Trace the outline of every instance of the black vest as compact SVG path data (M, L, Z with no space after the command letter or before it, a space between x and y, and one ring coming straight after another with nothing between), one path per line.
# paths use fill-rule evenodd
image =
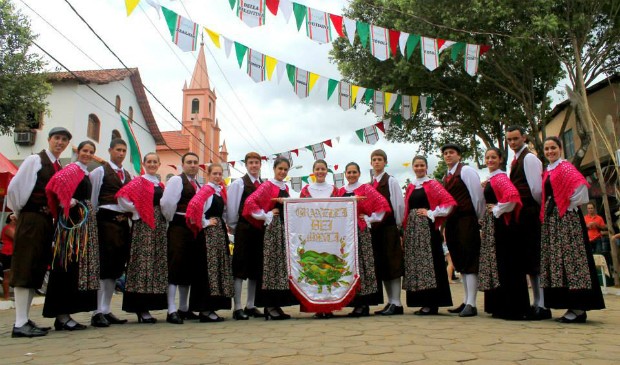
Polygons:
M121 181L115 170L106 162L103 166L104 173L103 180L100 190L99 194L98 203L99 206L104 205L110 205L117 204L117 200L115 197L116 193L126 184L131 180L130 175L127 170L123 169L124 175L124 181Z
M243 210L246 199L255 191L257 190L257 187L253 184L251 179L249 175L247 174L242 177L244 184L243 194L242 192L242 194L238 211L238 216L239 220L245 220L245 219L242 215ZM261 183L260 179L256 181L260 181L258 182Z
M510 179L518 191L522 201L524 205L539 205L534 199L531 192L527 179L525 172L524 165L524 160L526 155L531 153L529 151L526 147L518 158L515 165L511 168L510 175Z
M456 201L458 205L451 214L462 216L477 215L474 207L467 187L461 178L461 170L464 165L459 163L455 172L449 182L446 182L447 174L444 178L444 184L446 189Z
M183 187L180 198L177 204L176 212L181 213L185 213L189 203L196 193L196 189L192 185L186 175L184 173L179 175L182 180Z
M391 211L385 215L383 220L381 222L373 223L373 227L379 225L392 225L396 224L394 213L394 209L391 202L391 198L389 188L389 180L390 176L386 173L384 173L376 188L379 193L384 196L390 206Z
M43 150L38 154L40 158L42 167L37 173L37 179L31 194L26 204L22 209L23 212L39 212L43 207L47 207L47 197L45 191L46 186L55 173L54 165L49 158L45 150Z

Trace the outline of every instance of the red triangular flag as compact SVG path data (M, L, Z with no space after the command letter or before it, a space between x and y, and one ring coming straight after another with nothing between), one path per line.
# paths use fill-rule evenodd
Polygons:
M437 43L437 48L438 50L441 49L442 45L447 41L443 39L436 39Z
M299 156L299 152L298 149L294 149L294 150L289 151L292 152L296 154L296 156Z
M206 170L206 165L204 164L199 164L199 167L204 170L205 168Z
M267 161L268 161L268 157L266 156L261 156L261 159Z
M489 45L481 45L480 48L479 55L481 56L489 50L490 50L491 46Z
M235 162L236 161L230 161L229 163L234 169Z
M334 165L334 170L337 171L338 169L338 165L336 165L338 164Z
M169 164L168 166L176 170L177 170L177 167L174 165Z
M383 122L379 122L374 125L378 128L385 134L384 122L383 124Z
M266 0L266 6L269 10L274 16L277 15L279 4L279 0Z
M329 14L331 20L334 26L334 28L340 37L345 37L345 35L343 31L343 17L338 15L333 14Z
M398 44L399 44L400 35L400 31L396 30L389 29L389 40L392 57L396 57Z
M322 143L328 145L330 147L332 147L332 141L330 140L325 140L327 141L323 141Z

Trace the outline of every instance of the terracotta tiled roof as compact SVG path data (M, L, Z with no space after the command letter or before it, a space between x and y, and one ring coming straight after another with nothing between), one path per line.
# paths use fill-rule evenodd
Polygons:
M164 140L167 145L158 145L156 150L166 150L170 149L179 150L189 150L189 135L184 135L179 131L167 131L161 133Z
M106 84L112 82L117 82L129 77L137 99L141 112L145 119L148 128L155 141L158 146L164 144L164 140L153 115L141 80L140 74L137 68L129 69L113 69L97 70L73 71L73 74L68 72L52 72L47 74L47 78L49 82L70 81L78 81L81 83L87 83Z

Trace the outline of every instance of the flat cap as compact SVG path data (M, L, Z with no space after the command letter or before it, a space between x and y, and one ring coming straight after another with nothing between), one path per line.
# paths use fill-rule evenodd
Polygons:
M66 128L62 127L55 127L51 129L48 135L48 137L50 137L57 134L62 134L68 137L70 141L71 138L72 140L72 135Z
M452 149L458 152L458 154L461 154L462 152L461 147L458 145L454 143L446 143L448 144L444 144L440 149L442 153L447 149Z

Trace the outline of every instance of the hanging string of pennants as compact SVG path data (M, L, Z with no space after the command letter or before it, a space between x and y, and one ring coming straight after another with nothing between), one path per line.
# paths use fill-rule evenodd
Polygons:
M397 56L399 50L403 57L409 61L419 43L422 64L431 72L439 66L439 55L445 50L451 47L451 57L454 62L463 54L465 71L473 76L477 73L479 58L491 48L487 45L471 44L436 38L427 37L398 30L390 29L342 16L325 12L288 0L228 0L232 9L240 20L250 27L265 26L266 14L267 9L276 17L279 11L288 23L292 14L294 14L297 30L300 31L303 25L307 37L314 41L322 44L332 42L334 33L339 37L347 38L353 46L357 34L363 47L369 50L373 56L382 61Z

